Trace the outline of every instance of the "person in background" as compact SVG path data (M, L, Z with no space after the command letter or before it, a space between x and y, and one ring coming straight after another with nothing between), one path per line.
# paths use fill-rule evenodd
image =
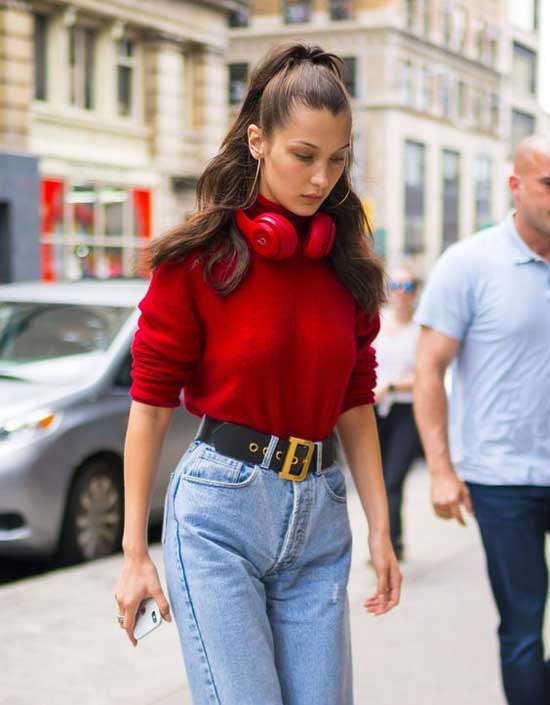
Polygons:
M550 528L550 140L532 136L517 145L509 185L516 208L502 222L448 248L434 268L415 317L422 327L419 339L415 391L415 412L432 478L432 502L437 515L464 524L462 506L475 513L485 552L489 578L500 616L499 637L503 686L509 705L550 705L550 663L545 661L542 634L545 605L548 594L548 568L545 556L545 537ZM443 381L445 369L454 361L450 411L450 444L447 431L447 401Z
M401 510L405 478L415 458L421 454L420 442L414 418L412 392L414 380L415 360L419 326L413 319L415 299L418 283L410 268L402 266L391 272L389 284L388 303L381 316L381 330L374 344L377 353L378 367L377 371L378 383L375 391L376 401L376 411L390 518L390 532L394 550L399 561L404 557Z

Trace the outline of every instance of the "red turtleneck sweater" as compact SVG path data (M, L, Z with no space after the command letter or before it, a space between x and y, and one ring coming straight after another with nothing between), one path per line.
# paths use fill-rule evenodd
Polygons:
M305 258L300 250L286 260L267 260L252 252L249 271L235 291L227 296L218 295L202 278L203 264L198 255L190 254L182 263L164 262L155 269L147 292L139 305L141 314L132 347L133 358L131 395L133 399L153 406L178 407L183 387L186 410L196 415L206 414L217 419L237 423L284 438L290 435L317 441L329 436L341 412L355 406L373 403L376 360L371 344L379 329L379 316L369 317L337 277L328 258L313 260ZM261 196L247 213L251 217L266 211L278 212L291 220L302 238L310 219L297 216Z

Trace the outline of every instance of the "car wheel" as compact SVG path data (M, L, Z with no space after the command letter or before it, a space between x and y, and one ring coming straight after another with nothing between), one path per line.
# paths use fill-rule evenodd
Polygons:
M65 514L65 518L60 542L59 553L62 560L72 562L88 561L103 556L107 556L120 549L123 525L123 488L119 472L107 460L97 459L86 464L76 478L70 491Z

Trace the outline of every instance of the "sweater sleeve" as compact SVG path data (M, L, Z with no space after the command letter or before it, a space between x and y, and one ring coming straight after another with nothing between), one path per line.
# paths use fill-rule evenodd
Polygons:
M190 273L186 262L165 261L155 268L147 292L138 306L141 312L132 346L132 361L130 394L133 400L160 407L180 407L180 394L201 355L202 345L202 330L193 307L189 283Z
M370 316L362 309L358 308L356 323L356 336L357 356L356 363L351 375L342 407L342 413L350 408L366 404L374 404L374 391L376 384L376 369L377 365L376 352L372 345L380 329L380 317L378 313Z

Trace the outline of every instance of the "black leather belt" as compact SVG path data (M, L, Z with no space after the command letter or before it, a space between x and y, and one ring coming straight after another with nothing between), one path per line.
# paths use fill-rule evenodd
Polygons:
M275 437L238 424L219 421L205 415L195 438L211 445L219 452L250 464L261 464L270 444ZM288 439L278 439L272 454L268 468L278 473L281 478L296 481L305 480L309 469L316 470L319 445L321 446L321 468L326 468L335 462L335 452L334 433L319 444L311 441L292 437Z

